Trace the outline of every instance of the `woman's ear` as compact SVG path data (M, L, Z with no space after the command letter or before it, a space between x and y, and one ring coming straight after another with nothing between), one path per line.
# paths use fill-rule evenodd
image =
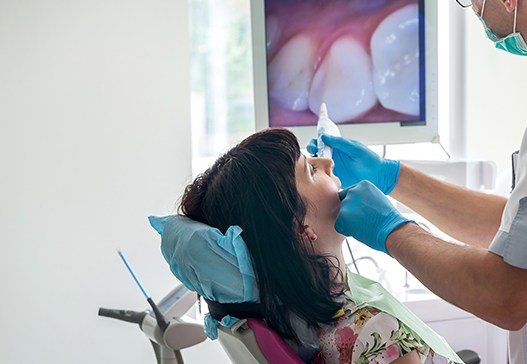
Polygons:
M308 238L312 241L316 241L318 238L317 234L314 231L309 225L304 225L304 231Z
M314 230L310 227L310 225L305 222L302 224L295 223L295 229L297 234L300 235L307 236L311 241L315 241L319 238L318 237Z
M505 7L508 12L510 13L514 12L516 8L518 5L518 0L500 0Z

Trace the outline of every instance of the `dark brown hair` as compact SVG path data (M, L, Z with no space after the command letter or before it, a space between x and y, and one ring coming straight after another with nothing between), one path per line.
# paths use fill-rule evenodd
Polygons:
M335 274L342 274L333 262L334 258L315 254L312 243L303 233L306 206L299 195L295 181L295 165L301 154L297 139L292 133L284 129L267 129L249 137L223 155L208 169L194 180L185 190L180 209L189 218L205 223L224 232L232 225L239 225L243 230L242 236L248 248L257 278L260 295L261 311L267 324L285 338L298 340L291 326L290 313L294 313L311 326L317 326L321 323L329 323L341 304L334 299L343 292L334 283Z

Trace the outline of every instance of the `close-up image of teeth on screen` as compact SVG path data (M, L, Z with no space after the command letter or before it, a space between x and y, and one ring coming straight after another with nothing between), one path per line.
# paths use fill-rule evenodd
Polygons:
M332 120L338 124L347 124L393 122L422 122L426 121L425 96L424 0L265 0L268 91L270 125L290 127L316 124L317 116L321 104L326 103Z

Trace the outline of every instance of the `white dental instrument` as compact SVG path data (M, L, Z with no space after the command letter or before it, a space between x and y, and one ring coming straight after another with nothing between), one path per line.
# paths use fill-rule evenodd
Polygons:
M146 291L133 270L122 252L119 249L117 252L124 264L141 291L147 301L151 307L158 325L163 332L165 331L169 324L166 319L150 296Z
M128 310L99 308L98 315L137 324L150 341L154 350L157 364L184 364L181 350L198 344L206 340L202 325L185 315L195 303L195 294L181 284L172 291L156 305L143 286L122 252L118 251L119 256L146 299L152 310L146 310L141 312Z
M319 118L317 124L317 146L318 150L317 155L318 157L327 158L332 158L332 148L326 145L322 140L322 135L325 134L333 136L341 136L340 130L336 124L328 117L328 113L326 104L322 102L319 113ZM358 274L360 274L355 258L349 243L348 238L346 238L346 242L354 267ZM339 194L339 199L342 200L344 199L346 191L342 190Z
M324 158L332 158L332 149L328 146L326 146L322 140L322 135L325 134L333 136L341 136L340 130L334 122L328 117L328 113L326 104L322 103L320 108L318 121L317 124L317 146L318 150L317 155Z

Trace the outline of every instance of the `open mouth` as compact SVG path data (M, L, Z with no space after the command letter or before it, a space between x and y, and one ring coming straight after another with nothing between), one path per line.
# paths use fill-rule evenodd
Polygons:
M361 122L420 121L421 92L420 73L420 41L419 0L266 0L266 21L270 115L272 126L312 125L316 122L318 111L322 102L326 102L332 120L340 124Z

